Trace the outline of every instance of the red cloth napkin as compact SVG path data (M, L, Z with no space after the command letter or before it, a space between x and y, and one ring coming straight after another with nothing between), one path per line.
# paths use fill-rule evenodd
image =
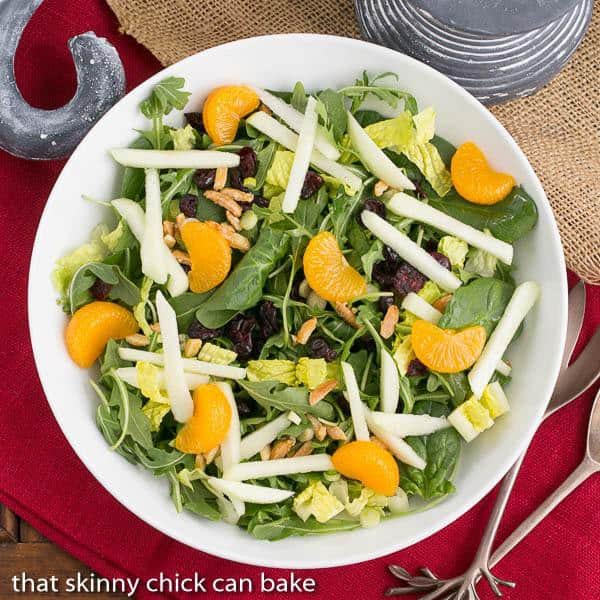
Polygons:
M114 500L87 471L63 437L47 405L34 367L27 328L26 285L34 234L47 196L63 164L59 162L27 162L0 152L0 217L2 269L0 371L0 446L2 453L0 472L0 500L52 540L105 576L150 578L159 574L188 576L197 571L206 577L249 577L258 582L261 569L229 562L185 547L146 525ZM600 597L599 541L600 519L596 498L600 497L600 478L592 478L566 500L495 570L498 576L518 582L517 590L505 592L509 598L541 599L554 598L587 599ZM27 28L16 59L17 79L26 98L35 105L50 109L67 101L75 88L74 72L65 43L68 37L89 30L108 38L117 48L124 62L130 89L159 69L159 64L146 50L118 32L116 20L102 0L46 0ZM494 492L463 517L433 537L394 555L350 567L297 573L316 578L318 592L311 597L332 598L349 596L363 599L380 598L386 588L396 582L385 568L392 561L412 570L426 564L441 576L455 575L469 566L493 502ZM533 443L499 534L502 539L566 477L582 457L592 393L588 393L545 423ZM588 288L588 309L580 349L600 323L600 288ZM264 569L266 576L287 576L290 572ZM492 594L481 584L482 598L492 598ZM285 596L254 593L253 598ZM210 592L204 597L224 597Z

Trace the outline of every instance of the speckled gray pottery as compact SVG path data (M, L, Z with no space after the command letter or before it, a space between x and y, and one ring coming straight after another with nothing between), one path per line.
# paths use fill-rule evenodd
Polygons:
M517 33L485 33L459 29L448 22L483 29L490 26L490 16L461 0L449 0L437 3L436 14L443 22L424 9L415 5L433 5L428 0L355 0L358 23L364 36L371 41L406 53L444 73L464 87L483 103L494 104L531 94L544 85L559 72L580 43L591 19L593 0L565 1L571 8L561 14L558 7L553 3L537 16L538 21L545 24L531 30ZM536 21L528 11L520 27L529 28ZM489 11L499 10L506 11L506 3L493 2L488 5ZM499 20L497 29L517 26L505 16L504 20ZM544 22L558 14L557 18ZM441 9L445 4L446 12Z

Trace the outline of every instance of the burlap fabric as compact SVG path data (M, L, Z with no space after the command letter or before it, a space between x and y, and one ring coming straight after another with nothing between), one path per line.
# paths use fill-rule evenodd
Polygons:
M533 96L492 108L493 112L514 137L526 154L541 179L552 205L561 234L568 266L589 283L600 284L600 8L596 5L590 29L582 45L563 71L548 85ZM164 64L169 64L208 47L241 38L271 33L308 32L333 34L359 38L352 0L107 0L120 22L123 32L129 34L146 47Z

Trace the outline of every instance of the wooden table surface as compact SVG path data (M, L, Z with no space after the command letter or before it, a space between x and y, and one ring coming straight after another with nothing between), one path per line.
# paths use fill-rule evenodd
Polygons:
M12 591L12 577L25 572L29 578L47 578L53 575L58 577L58 581L64 582L68 577L77 577L79 573L83 577L91 575L91 570L86 566L43 537L27 523L5 507L0 504L0 598L39 599L48 594L34 593L18 593ZM81 593L59 593L49 595L53 598L67 598L71 600L89 600L120 599L126 597L119 594L98 593L93 595Z

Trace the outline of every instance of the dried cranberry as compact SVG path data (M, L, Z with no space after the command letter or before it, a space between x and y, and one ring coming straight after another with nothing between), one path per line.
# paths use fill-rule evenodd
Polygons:
M329 345L323 338L316 336L310 337L309 346L309 352L311 357L316 358L324 358L327 362L331 362L335 360L337 356L337 352L329 346Z
M182 263L180 265L184 272L189 273L191 270L191 266L187 264Z
M383 246L383 257L388 264L392 264L399 265L400 263L400 257L397 252L388 246Z
M372 274L372 279L384 289L390 289L393 284L394 276L398 267L397 263L389 263L386 261L379 261L373 265Z
M252 354L254 349L252 334L257 325L256 319L252 316L240 315L235 316L230 322L228 328L228 337L233 341L233 350L237 353L240 358L245 359L249 358Z
M427 372L427 368L419 359L415 358L409 364L407 368L407 373L406 371L407 376L416 376L423 375Z
M219 329L211 329L204 326L198 321L194 320L188 329L188 336L191 338L200 339L204 341L210 340L220 336L223 330Z
M255 177L257 170L257 159L256 155L254 151L250 146L246 146L241 149L238 153L240 157L240 163L239 167L242 178L244 179L248 177Z
M185 117L188 124L189 124L201 134L205 133L205 129L201 112L188 112L190 113L185 113Z
M263 208L268 208L270 203L268 199L267 199L262 196L255 196L254 199L253 203L257 206Z
M417 180L412 180L413 184L414 184L417 197L423 199L427 197L426 193L424 191Z
M111 292L113 286L110 284L105 282L99 278L97 278L93 284L90 289L90 291L93 297L98 300L106 300Z
M194 175L193 180L200 190L205 190L212 189L214 184L215 179L216 171L215 169L198 169Z
M387 312L388 308L394 304L394 300L393 296L381 296L379 299L379 305L380 311L384 314Z
M314 171L309 170L306 174L305 178L301 192L301 198L305 199L311 196L319 190L323 184L323 178Z
M430 254L440 265L449 270L451 270L451 265L450 261L447 256L444 255L436 251L432 251L434 252L430 252Z
M247 192L248 190L243 184L243 177L241 171L239 167L229 169L229 186L242 191Z
M258 306L258 320L260 327L261 336L265 340L278 331L279 331L279 323L277 310L272 301L265 300Z
M240 417L246 417L252 413L252 409L249 402L243 399L236 398L235 399L238 413Z
M373 198L368 198L363 205L363 209L368 211L373 212L382 218L385 218L386 214L385 206L383 202L377 199Z
M186 194L180 198L179 204L180 210L186 217L191 218L196 217L198 204L198 197L190 194Z
M392 283L392 286L397 295L404 297L410 292L417 293L426 283L427 279L423 274L407 263L402 263L394 275Z

